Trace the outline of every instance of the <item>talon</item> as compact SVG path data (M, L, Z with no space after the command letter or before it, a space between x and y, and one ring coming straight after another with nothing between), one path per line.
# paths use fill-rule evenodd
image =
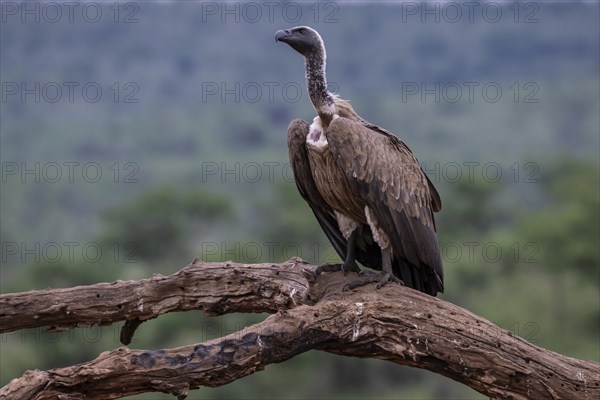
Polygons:
M315 270L313 274L313 278L316 280L319 274L323 272L335 272L341 270L343 270L343 265L341 264L322 264L324 265L319 265Z
M347 261L342 264L341 269L345 276L347 275L347 272L356 272L360 273L361 271L357 264L354 260L350 261Z
M397 283L403 286L405 286L403 281L392 274L386 273L381 274L383 275L381 280L379 281L377 285L377 289L379 289L387 284L387 283L392 282Z
M388 273L383 273L382 279L377 283L376 288L379 289L384 286L389 282L391 281L390 274Z
M379 289L384 286L389 282L399 283L404 286L404 282L392 274L385 272L382 273L366 273L362 274L359 278L349 283L343 287L342 291L346 291L349 290L372 283L376 283L376 289Z

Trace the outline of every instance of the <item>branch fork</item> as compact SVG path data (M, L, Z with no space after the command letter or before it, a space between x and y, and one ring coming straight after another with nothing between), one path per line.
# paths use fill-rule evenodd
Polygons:
M284 361L308 350L316 349L346 356L384 359L396 363L430 370L460 382L494 399L600 399L600 363L570 358L538 347L460 307L400 285L389 284L378 290L369 285L346 291L341 290L357 276L340 272L325 273L313 280L315 267L295 257L280 264L207 263L197 260L171 276L156 275L140 281L121 281L62 289L52 289L0 295L0 332L44 326L58 330L126 321L121 333L121 341L126 345L143 322L168 312L201 310L208 315L219 315L233 312L267 312L272 314L263 321L226 336L201 343L163 350L135 350L124 347L102 353L94 360L73 366L42 371L29 371L0 389L0 399L40 400L45 399L112 399L153 391L169 393L183 400L189 391L201 386L220 386L261 370L267 365Z

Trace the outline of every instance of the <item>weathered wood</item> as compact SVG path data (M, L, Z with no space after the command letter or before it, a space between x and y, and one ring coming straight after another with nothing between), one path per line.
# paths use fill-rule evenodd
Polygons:
M145 321L172 311L202 310L209 315L218 315L233 312L274 312L305 302L309 286L306 276L307 272L299 266L311 267L299 259L293 259L280 265L268 264L207 263L196 260L172 276L164 276L157 274L150 278L137 281L121 281L69 288L40 290L0 295L0 334L21 329L48 326L53 330L100 325L109 325L115 322L133 320Z
M461 382L494 399L600 399L600 364L590 361L576 360L538 347L455 305L392 283L377 291L369 285L345 293L341 289L353 276L336 273L323 274L315 283L309 277L315 267L294 259L281 265L271 264L248 265L229 263L193 263L172 277L177 283L198 284L196 289L181 288L177 285L164 287L158 292L155 288L170 277L155 277L144 281L122 283L138 289L121 298L131 314L140 298L155 306L154 315L138 309L137 317L155 317L159 312L180 310L194 305L212 313L240 311L279 311L262 322L221 338L194 345L158 351L131 350L125 347L101 354L95 360L70 367L43 371L29 371L0 390L0 399L111 399L157 390L184 398L188 391L199 386L220 386L260 370L269 364L283 361L308 350L317 349L348 356L385 359L396 363L430 370ZM200 275L212 283L201 283ZM114 318L123 318L123 314L113 313ZM88 295L88 301L96 301L93 295ZM73 288L78 296L82 288ZM98 285L88 287L91 293ZM61 311L55 313L63 319ZM182 275L189 279L180 281Z

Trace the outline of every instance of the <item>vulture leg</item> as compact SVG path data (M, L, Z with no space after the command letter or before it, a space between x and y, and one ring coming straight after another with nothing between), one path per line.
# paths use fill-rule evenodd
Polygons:
M356 257L355 253L356 247L356 241L358 233L358 229L355 229L350 235L348 239L347 246L345 261L341 264L326 264L318 266L315 270L314 275L315 279L321 272L331 272L342 271L345 276L348 271L358 272L362 272L356 262ZM391 272L391 266L390 269Z
M391 254L391 250L388 246L388 248L382 249L382 272L383 273L379 274L381 278L378 283L377 286L378 289L385 285L388 282L395 282L404 285L404 282L395 276L393 275L392 266Z
M381 250L382 256L382 273L370 273L361 277L346 285L342 290L345 291L371 283L375 283L377 284L376 288L379 289L389 282L395 282L404 285L404 282L395 276L393 274L392 270L391 249L388 247Z
M362 272L356 262L356 257L355 253L356 247L356 242L358 234L359 229L355 229L350 235L348 239L346 256L343 264L342 265L342 270L345 274L349 271L358 272Z

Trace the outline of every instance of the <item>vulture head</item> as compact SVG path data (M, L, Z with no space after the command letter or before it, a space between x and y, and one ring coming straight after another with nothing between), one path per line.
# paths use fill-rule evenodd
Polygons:
M300 26L289 29L278 30L275 35L275 40L286 43L299 53L303 55L305 58L309 58L314 55L322 55L325 59L325 50L322 38L316 30L306 26Z

